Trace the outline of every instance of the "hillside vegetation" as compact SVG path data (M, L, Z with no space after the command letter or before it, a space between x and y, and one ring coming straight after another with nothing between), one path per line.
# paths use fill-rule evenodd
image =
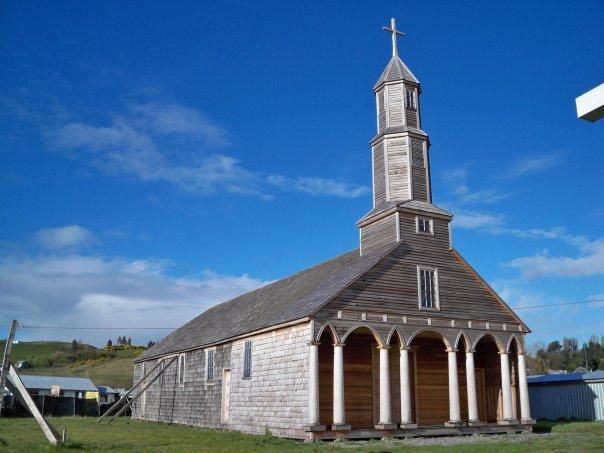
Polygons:
M34 368L21 370L20 374L36 374L75 377L89 377L95 385L106 385L116 388L131 388L133 378L133 365L132 360L143 352L147 348L140 346L132 346L122 345L99 349L91 345L79 343L41 341L39 342L21 342L14 344L11 353L11 361L14 365L18 360L26 360L34 366ZM0 351L4 351L4 339L0 344Z

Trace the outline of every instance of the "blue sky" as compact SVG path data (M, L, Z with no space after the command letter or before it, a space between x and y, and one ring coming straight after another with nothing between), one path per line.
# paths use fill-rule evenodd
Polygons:
M600 1L568 2L422 2L215 2L8 2L0 10L0 327L16 316L23 324L61 326L179 326L208 306L356 247L359 238L354 222L370 209L370 139L375 133L375 104L371 88L388 61L391 41L380 29L393 15L408 36L399 41L400 54L422 83L422 127L430 135L434 202L454 212L454 245L513 307L604 299L604 122L592 124L576 119L574 98L603 82L604 4ZM530 342L604 332L604 303L519 311L533 331ZM166 331L106 331L22 330L19 338L78 338L98 344L123 332L139 342L160 338Z

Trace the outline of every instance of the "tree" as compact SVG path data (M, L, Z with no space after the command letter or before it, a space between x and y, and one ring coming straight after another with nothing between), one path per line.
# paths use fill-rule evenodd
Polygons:
M150 340L147 345L147 349L148 349L155 345L155 342L154 342Z
M71 344L71 349L72 353L74 353L76 352L78 347L78 343L76 339L73 339L72 343Z
M110 338L107 342L106 348L107 347L111 348L113 345L113 343L111 339Z
M128 346L132 346L132 341L130 337L128 337L127 344Z

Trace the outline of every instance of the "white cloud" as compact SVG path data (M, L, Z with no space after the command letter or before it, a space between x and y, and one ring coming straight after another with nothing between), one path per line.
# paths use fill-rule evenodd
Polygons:
M316 196L324 195L345 198L361 197L370 191L367 187L314 176L300 176L294 177L251 170L244 167L239 160L223 153L207 152L207 148L223 147L229 144L229 132L211 121L200 111L173 104L148 103L129 107L130 116L115 116L108 125L96 125L81 123L70 123L51 132L48 137L55 148L65 151L78 151L77 157L82 158L99 170L109 174L131 176L145 182L161 182L170 184L179 191L198 196L209 196L220 191L233 194L249 195L268 200L273 198L275 190L296 192Z
M112 258L72 254L68 256L8 257L0 258L0 286L2 293L0 300L0 320L5 323L14 318L27 325L104 327L108 326L149 327L179 327L211 306L268 283L245 274L232 276L205 271L194 277L179 278L171 277L167 271L168 264L165 260L147 259ZM65 339L76 337L99 344L116 332L85 333L61 330L35 332L40 338ZM139 343L164 336L168 331L119 332L129 335ZM24 334L31 334L32 330L24 330Z
M45 248L53 250L79 246L87 244L93 241L94 237L90 231L77 225L71 225L63 227L39 230L35 235L36 240Z
M561 152L553 152L545 154L526 156L518 161L507 170L502 173L501 177L508 179L513 179L532 174L543 172L558 166L562 160Z
M520 270L524 278L531 279L542 277L570 277L585 276L604 275L604 239L599 239L591 242L582 237L578 237L574 244L577 248L577 256L550 256L548 252L544 251L531 256L517 258L511 261L509 265Z
M457 211L454 216L454 226L463 229L472 229L481 228L486 230L502 226L504 219L502 215L487 213L471 211Z

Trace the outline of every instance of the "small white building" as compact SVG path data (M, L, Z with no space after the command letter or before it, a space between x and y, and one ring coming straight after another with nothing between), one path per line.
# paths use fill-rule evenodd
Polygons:
M577 98L576 97L577 116L582 119L592 122L594 122L604 117L604 83L603 83Z

